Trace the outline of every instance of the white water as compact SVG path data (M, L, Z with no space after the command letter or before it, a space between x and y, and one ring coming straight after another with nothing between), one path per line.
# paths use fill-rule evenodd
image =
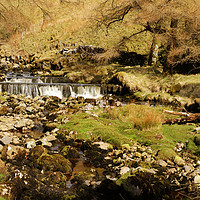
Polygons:
M100 86L92 85L86 84L88 85L80 84L82 85L77 84L73 84L61 83L57 84L51 83L43 83L41 79L38 77L29 77L31 76L25 77L22 76L18 77L11 77L7 78L5 82L1 82L0 85L0 91L2 92L6 92L12 94L24 94L25 96L33 98L37 96L56 96L60 98L72 96L70 97L77 97L81 96L85 98L97 98L102 97L101 91L101 87Z

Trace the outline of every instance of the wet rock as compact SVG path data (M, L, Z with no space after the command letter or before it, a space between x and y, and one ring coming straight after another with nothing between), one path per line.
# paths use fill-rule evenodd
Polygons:
M80 156L79 152L77 151L78 150L70 146L65 146L62 150L61 152L64 157L69 159L72 158L79 158Z
M20 161L24 159L25 159L26 155L27 155L27 151L22 147L18 146L16 146L9 144L10 145L5 145L2 150L1 155L3 160L15 160Z

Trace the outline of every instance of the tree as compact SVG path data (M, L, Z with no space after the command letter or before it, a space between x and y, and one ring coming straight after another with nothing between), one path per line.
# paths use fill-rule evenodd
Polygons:
M149 48L149 53L148 64L152 65L153 52L158 43L161 50L162 48L162 59L161 61L164 66L164 71L168 71L177 70L178 66L185 64L187 64L187 68L183 70L187 72L196 69L200 59L200 11L200 0L127 0L106 0L99 7L97 18L97 24L99 28L103 26L109 29L114 24L118 22L123 23L127 16L131 17L131 22L132 26L140 26L142 30L133 33L128 37L123 38L120 44L124 44L130 40L133 37L144 32L148 32L152 34L152 44Z
M50 1L40 0L1 0L0 5L0 38L9 39L13 34L22 32L28 29L34 21L33 22L33 18L35 18L39 19L40 16L42 20L41 26L43 26L45 22L49 19L52 20L52 17L50 11L49 11L52 6ZM38 11L40 12L39 16L37 15Z

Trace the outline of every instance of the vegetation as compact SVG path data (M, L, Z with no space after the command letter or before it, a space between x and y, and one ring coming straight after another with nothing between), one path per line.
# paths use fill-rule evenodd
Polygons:
M199 9L200 5L199 1L193 0L187 0L181 1L172 0L168 1L164 0L148 1L120 0L108 1L100 0L93 2L89 0L79 1L63 1L59 0L55 1L31 0L32 1L14 0L10 1L2 0L0 6L1 19L0 28L0 37L4 40L9 40L12 51L15 47L19 52L37 53L42 54L55 55L55 47L60 48L68 46L72 43L99 46L103 47L108 50L103 57L109 60L109 57L114 57L119 56L119 51L135 52L144 55L148 55L148 65L164 65L164 71L172 71L184 73L197 73L199 60L199 30L200 26L199 21Z
M158 53L157 50L158 46L163 47L164 56L162 55L164 71L168 71L182 63L186 64L188 62L193 64L190 70L194 70L199 60L199 55L198 51L199 47L199 32L200 24L196 21L199 17L198 11L200 7L199 1L193 0L187 0L181 1L172 0L168 1L164 0L148 1L149 0L142 1L126 0L124 1L118 0L106 1L100 5L100 10L98 18L99 26L105 25L108 28L119 21L125 24L131 23L133 27L140 26L140 30L136 32L134 30L128 37L124 37L119 45L119 46L124 45L131 40L131 38L144 32L148 32L152 34L152 43L149 49L148 64L152 64L156 65L158 57ZM131 17L131 21L127 22L126 19L128 15ZM182 69L182 71L188 71L188 69Z
M73 0L68 1L62 0L53 1L49 0L2 0L0 4L0 39L8 43L0 47L9 51L11 55L26 54L34 54L39 61L52 60L59 63L61 55L57 52L64 48L75 48L79 45L90 45L102 47L107 51L105 53L96 55L94 60L100 63L95 63L83 59L78 63L80 56L71 55L71 61L69 65L67 58L63 56L65 61L62 70L46 70L55 76L67 76L72 81L92 83L90 82L113 83L112 79L116 77L118 82L127 87L134 93L134 97L140 100L153 100L170 103L177 99L185 104L189 102L194 93L182 90L182 97L178 97L177 84L181 88L199 84L199 74L187 76L179 75L168 76L164 72L199 73L198 62L199 64L200 25L199 12L200 2L196 0L157 0L153 1L145 0L100 0L96 1L86 0L79 1ZM193 142L193 135L188 133L193 126L162 125L162 121L168 116L163 114L161 108L152 108L148 106L138 106L131 105L104 111L92 111L99 116L81 113L69 115L70 121L58 126L68 134L72 131L75 138L94 139L100 139L110 142L115 145L132 144L137 141L146 144L150 144L155 149L162 149L162 153L169 149L173 149L177 141L190 141L188 148L192 150L198 149ZM147 60L143 66L122 66L116 62L112 64L102 64L102 60L111 62L112 58L120 56L120 52L133 52L143 55ZM98 80L94 80L94 76L98 77Z
M114 145L120 146L124 144L128 144L132 145L137 142L146 145L150 145L153 150L159 150L159 154L161 157L165 156L170 157L175 155L174 148L177 142L181 142L185 143L188 139L189 143L187 148L194 152L198 150L198 148L193 141L194 137L191 133L194 127L193 125L162 125L162 120L171 117L167 114L163 114L162 112L164 108L158 107L153 108L147 105L128 105L123 107L110 109L106 111L98 110L90 114L84 113L79 113L67 116L70 119L68 123L57 125L61 129L61 133L65 133L67 137L68 136L80 139L93 140L100 140L106 141ZM60 117L60 121L62 121L62 117L67 117L65 116Z

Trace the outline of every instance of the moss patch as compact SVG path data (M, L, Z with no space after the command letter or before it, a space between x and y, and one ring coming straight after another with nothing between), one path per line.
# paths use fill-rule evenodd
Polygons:
M159 152L160 157L171 157L175 155L174 147L175 147L177 142L181 142L185 143L188 139L189 143L186 148L194 153L198 148L194 142L194 137L191 133L194 127L193 125L161 125L161 123L153 124L150 126L145 127L145 125L135 126L134 117L137 119L135 116L131 116L129 112L130 110L129 106L125 106L121 108L116 108L112 110L108 110L107 112L101 110L93 111L97 115L93 115L85 113L78 113L69 116L70 120L65 124L58 125L61 133L69 133L73 130L73 134L70 134L70 137L81 139L90 140L102 140L111 143L112 145L116 145L120 146L126 144L133 145L136 141L144 145L150 145L152 149ZM147 110L158 115L162 116L163 107L146 107ZM140 113L135 115L140 119L144 118L145 111L144 110ZM170 118L172 115L165 114L162 118ZM147 119L148 125L152 116ZM142 106L137 106L140 111Z

